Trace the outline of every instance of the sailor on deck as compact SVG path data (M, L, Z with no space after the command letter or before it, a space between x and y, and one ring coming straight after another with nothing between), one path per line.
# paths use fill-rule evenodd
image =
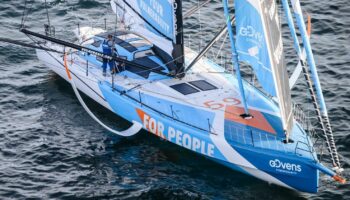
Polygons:
M108 35L107 39L103 41L102 47L103 51L104 54L112 56L113 54L114 56L114 44L113 37L112 35ZM106 76L107 63L109 65L111 73L114 73L115 68L115 64L114 61L103 58L103 66L102 64L103 71L103 75Z

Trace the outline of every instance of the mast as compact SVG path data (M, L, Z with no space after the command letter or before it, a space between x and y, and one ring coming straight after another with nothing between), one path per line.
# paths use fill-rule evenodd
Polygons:
M249 113L249 112L245 96L245 93L241 75L240 71L240 67L238 59L238 55L236 50L235 43L234 34L233 34L229 11L228 4L228 0L223 0L224 10L227 26L228 31L231 45L232 57L232 64L234 65L238 82L243 105L244 105L244 109L245 113L241 115L244 118L251 118L251 116Z
M173 53L173 57L176 67L176 74L183 74L184 68L184 64L185 60L184 55L184 40L183 21L183 17L182 0L175 0L174 2L174 6L175 18L174 16L175 21L174 26L175 24L175 43Z
M219 32L206 46L192 61L187 67L185 71L186 72L187 72L203 57L217 41L227 32L227 26L225 25ZM233 24L235 20L235 18L232 18L231 20L231 24Z

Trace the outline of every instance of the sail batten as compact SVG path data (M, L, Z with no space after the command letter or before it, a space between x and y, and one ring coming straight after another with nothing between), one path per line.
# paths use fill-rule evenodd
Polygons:
M265 91L272 96L277 97L283 126L286 134L290 133L293 126L293 120L290 90L289 87L289 79L285 65L282 35L275 0L235 0L236 26L237 38L236 36L237 50L239 56L239 60L252 66L260 84ZM280 136L284 136L285 133L280 133Z

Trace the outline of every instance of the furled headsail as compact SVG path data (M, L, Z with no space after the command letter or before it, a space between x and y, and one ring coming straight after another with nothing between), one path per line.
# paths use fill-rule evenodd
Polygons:
M284 54L281 29L275 0L235 0L236 26L237 37L236 40L237 51L240 61L250 64L254 70L260 84L267 93L275 97L277 97L280 108L283 126L286 134L290 133L293 126L293 116L290 91L289 86L289 80L284 59Z
M182 0L111 0L111 5L114 12L117 13L119 19L129 30L139 34L154 44L154 49L159 56L167 63L169 69L175 73L179 73L183 69L184 61L183 29L182 8Z

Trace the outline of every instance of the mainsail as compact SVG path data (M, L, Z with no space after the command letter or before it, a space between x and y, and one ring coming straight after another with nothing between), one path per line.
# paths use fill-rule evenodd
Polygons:
M119 21L122 21L127 28L131 31L137 33L153 43L155 48L154 49L158 55L164 59L170 69L176 73L179 73L183 68L184 61L183 30L182 8L182 4L181 0L111 0L111 5L114 12L118 15Z
M285 66L283 44L281 30L277 8L275 0L235 0L236 26L237 36L236 41L237 51L240 61L245 62L251 65L263 89L272 96L277 97L280 109L283 126L286 134L290 134L293 124L293 118L288 74Z

